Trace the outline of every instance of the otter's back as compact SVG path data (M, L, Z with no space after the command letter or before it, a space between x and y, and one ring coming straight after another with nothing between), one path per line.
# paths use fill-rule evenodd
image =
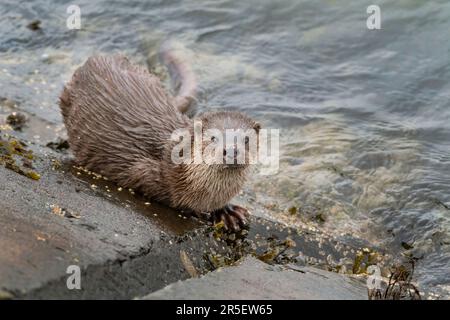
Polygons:
M66 84L60 99L60 104L65 124L68 131L70 146L78 162L93 169L106 164L126 167L127 162L132 161L131 157L161 157L165 141L175 129L186 127L189 120L176 109L173 104L173 98L166 93L158 78L152 75L143 67L132 65L123 55L97 56L89 58L85 64L76 71L70 83Z

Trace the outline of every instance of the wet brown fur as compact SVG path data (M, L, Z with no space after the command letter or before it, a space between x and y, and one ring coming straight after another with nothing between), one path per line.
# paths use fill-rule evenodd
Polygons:
M93 171L103 174L121 186L137 190L151 198L176 208L189 209L199 212L209 212L223 207L238 193L245 181L249 169L246 165L239 168L214 167L203 164L174 164L171 159L171 151L175 143L169 139L172 132L177 129L187 128L193 132L193 121L177 109L177 101L181 100L169 95L164 89L157 77L149 73L145 68L131 64L123 55L97 56L89 58L83 66L77 69L70 82L65 87L60 98L60 106L69 138L69 143L77 163ZM203 113L199 117L203 120L205 131L208 127L223 129L236 126L245 129L256 127L256 123L242 113L234 112ZM180 109L186 108L184 102Z

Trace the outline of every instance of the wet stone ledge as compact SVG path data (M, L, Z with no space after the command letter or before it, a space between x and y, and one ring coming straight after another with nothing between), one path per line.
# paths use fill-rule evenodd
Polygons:
M253 217L249 229L237 234L226 234L220 225L212 226L142 198L131 190L124 190L98 175L73 166L68 153L55 151L46 147L24 143L22 154L33 153L32 162L28 168L39 175L36 179L4 165L0 165L0 241L2 249L0 253L0 298L58 299L95 298L130 299L143 296L161 289L174 282L204 275L214 270L232 266L241 259L249 256L258 258L262 263L243 264L248 268L261 269L262 264L275 266L290 265L300 269L307 265L340 272L354 268L355 258L361 248L368 244L358 241L340 241L310 230L294 230L261 218ZM66 271L71 264L81 267L81 290L68 290L66 283L68 275ZM280 272L280 282L285 273Z
M213 300L247 299L268 300L300 299L305 300L367 300L367 290L364 284L360 281L347 276L310 267L301 267L289 265L269 265L252 257L247 257L235 266L216 270L199 279L191 279L177 282L142 298L149 300L161 299L200 300L204 299Z

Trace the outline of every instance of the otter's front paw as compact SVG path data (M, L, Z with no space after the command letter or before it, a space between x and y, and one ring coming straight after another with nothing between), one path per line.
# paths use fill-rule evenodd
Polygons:
M225 230L239 231L243 227L248 224L248 220L249 214L248 210L240 206L234 205L229 204L224 207L213 212L212 215L213 222L216 223L223 221Z

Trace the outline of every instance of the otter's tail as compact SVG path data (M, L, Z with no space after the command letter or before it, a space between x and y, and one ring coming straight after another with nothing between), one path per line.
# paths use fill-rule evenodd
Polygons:
M172 77L172 81L178 90L178 94L175 98L175 104L180 112L184 113L188 110L192 103L196 99L197 81L194 73L188 61L185 53L186 51L181 44L170 41L166 41L160 48L160 56L164 64L167 66Z

